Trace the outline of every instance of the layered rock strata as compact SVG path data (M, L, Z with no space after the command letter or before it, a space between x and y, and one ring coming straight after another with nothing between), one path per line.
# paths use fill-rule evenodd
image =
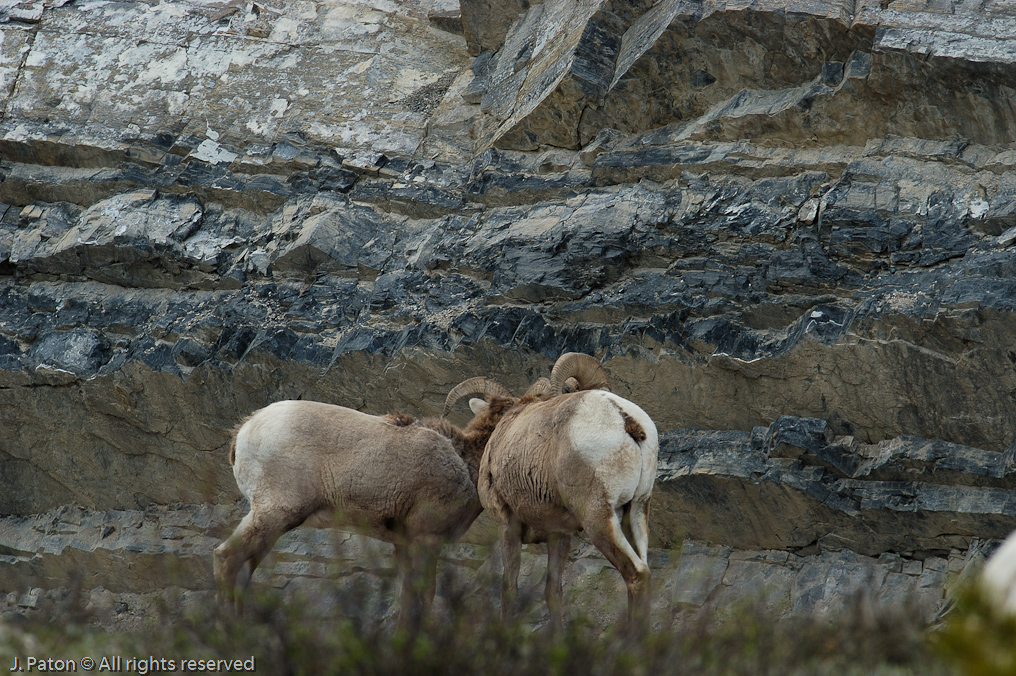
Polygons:
M231 428L251 411L279 398L319 399L371 412L437 413L450 386L469 376L489 375L520 392L566 350L583 350L602 359L617 392L644 407L665 434L653 520L659 546L674 547L685 536L714 551L765 552L791 580L816 579L811 563L836 559L864 568L895 560L884 575L947 570L1014 526L1009 501L1016 390L1014 271L1016 160L1012 37L1016 16L1005 4L852 3L544 2L478 26L477 3L462 6L460 37L451 5L426 1L349 3L55 2L5 4L0 47L0 514L6 515L3 560L11 592L42 588L51 571L98 562L122 545L110 535L36 555L35 534L10 524L48 521L66 509L101 524L117 515L159 515L139 554L159 559L176 511L227 510L195 531L190 578L207 584L206 554L238 497L225 453ZM944 577L930 575L919 587L941 596Z
M794 147L820 147L836 143L857 144L891 135L947 140L959 136L975 144L1011 144L1016 121L1011 103L1015 53L1011 10L1006 3L987 2L976 8L959 3L793 2L771 1L750 4L704 1L662 0L651 7L636 2L579 1L535 4L505 33L504 46L483 64L476 87L491 124L485 143L530 150L546 144L579 149L608 127L631 135L662 130L680 140L732 141L759 137Z
M652 526L655 606L659 614L760 599L776 614L842 611L858 594L885 604L916 600L928 614L941 609L948 585L977 569L989 540L1001 538L1016 526L1016 513L1008 498L1016 478L1010 450L1002 470L985 451L912 437L898 438L876 445L857 444L852 438L833 438L825 421L787 417L750 433L679 430L664 436ZM124 603L135 609L121 621L151 619L151 599L174 587L173 602L186 605L212 586L211 552L241 518L246 505L177 504L137 510L97 511L68 507L38 515L0 517L0 588L11 590L7 613L43 611L59 602L62 593L43 595L43 588L95 590L99 611ZM338 589L361 585L380 593L380 612L392 614L394 562L390 545L336 530L298 529L281 538L271 559L255 574L255 581L310 598L331 599ZM444 550L441 583L450 595L461 594L496 605L500 556L490 545L494 540L494 525L481 517L461 543ZM591 545L581 543L573 552L567 583L574 601L591 613L618 613L626 596L621 579ZM538 598L545 561L534 546L523 568L523 587Z

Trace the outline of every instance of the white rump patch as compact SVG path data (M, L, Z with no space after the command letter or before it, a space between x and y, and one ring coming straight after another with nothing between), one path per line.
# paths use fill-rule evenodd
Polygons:
M590 464L597 467L597 474L621 505L638 496L650 495L655 478L658 449L658 436L654 423L640 407L612 393L601 391L591 391L583 395L569 429L569 437L579 455ZM642 427L646 435L645 441L638 443L626 433L622 410Z

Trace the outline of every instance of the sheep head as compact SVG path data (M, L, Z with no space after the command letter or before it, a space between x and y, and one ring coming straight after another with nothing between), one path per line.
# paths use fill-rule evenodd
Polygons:
M532 384L523 396L526 397L542 397L550 395L552 391L550 380L547 378L541 377Z
M526 391L522 398L543 398L581 390L591 390L598 389L610 391L609 379L600 362L593 357L583 353L571 352L563 355L555 362L550 378L538 378ZM481 394L484 400L470 399L470 408L476 416L487 410L487 404L494 398L518 400L509 390L495 381L482 376L467 379L454 387L447 396L443 412L441 418L445 418L457 402L470 395Z
M495 381L485 377L474 377L464 381L454 387L447 396L443 412L441 417L445 418L457 402L466 397L476 394L483 395L483 400L471 399L469 403L471 409L475 415L479 415L486 407L486 402L494 398L515 399L511 391Z
M609 381L605 371L599 361L587 354L574 352L570 352L563 355L557 360L552 370L550 381L550 393L554 396L573 391L598 389L610 391Z

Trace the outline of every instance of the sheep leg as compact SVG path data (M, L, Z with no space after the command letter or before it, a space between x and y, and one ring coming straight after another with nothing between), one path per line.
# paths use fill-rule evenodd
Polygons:
M423 618L429 617L436 592L437 563L438 559L439 545L434 545L421 546L420 555L423 560L422 568L423 572L421 602L421 610Z
M435 546L430 543L420 542L396 544L395 551L400 582L400 604L398 628L415 634L424 618L429 614L436 591L436 578L437 554Z
M239 608L242 611L242 600L251 584L254 572L264 559L271 547L270 545L268 549L262 552L256 553L241 565L236 586L238 590Z
M243 605L243 595L257 566L271 549L282 534L301 524L308 514L301 512L262 512L253 509L246 515L229 538L215 549L213 567L220 591L233 606L238 615L242 613ZM238 589L237 578L240 570L246 567L248 571Z
M630 508L630 526L632 533L632 544L638 553L640 559L644 562L648 564L648 549L649 529L648 525L650 505L650 498L648 497L644 500L633 502Z
M628 592L628 620L642 620L648 617L650 597L649 593L651 573L647 563L638 555L624 536L620 518L616 511L610 508L594 512L602 518L589 519L590 523L582 523L590 540L618 570L625 581Z
M551 628L559 628L563 626L563 605L562 600L563 594L562 585L564 568L566 563L570 546L570 535L555 533L548 536L548 566L545 596L550 615Z
M217 596L221 602L227 602L232 605L237 603L240 596L237 586L237 578L241 570L247 563L246 556L242 555L240 543L242 539L242 534L248 530L253 519L253 513L248 513L243 518L231 536L215 548L213 558L213 571L217 586Z
M400 586L399 609L397 630L413 633L418 626L419 611L417 607L417 596L414 582L413 550L408 542L395 544L395 555Z
M501 617L503 621L511 617L514 611L521 560L522 532L522 524L516 517L510 516L508 522L501 526L501 535L503 570L501 590Z

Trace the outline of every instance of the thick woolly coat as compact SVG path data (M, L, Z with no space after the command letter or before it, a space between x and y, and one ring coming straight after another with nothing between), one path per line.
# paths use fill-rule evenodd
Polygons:
M581 530L581 524L594 515L586 513L590 508L614 507L648 500L655 480L658 449L657 430L651 419L640 407L612 393L600 390L586 390L517 406L506 415L491 436L479 467L478 488L481 502L497 521L504 523L513 515L526 527L526 541L541 541L550 533L569 533Z

